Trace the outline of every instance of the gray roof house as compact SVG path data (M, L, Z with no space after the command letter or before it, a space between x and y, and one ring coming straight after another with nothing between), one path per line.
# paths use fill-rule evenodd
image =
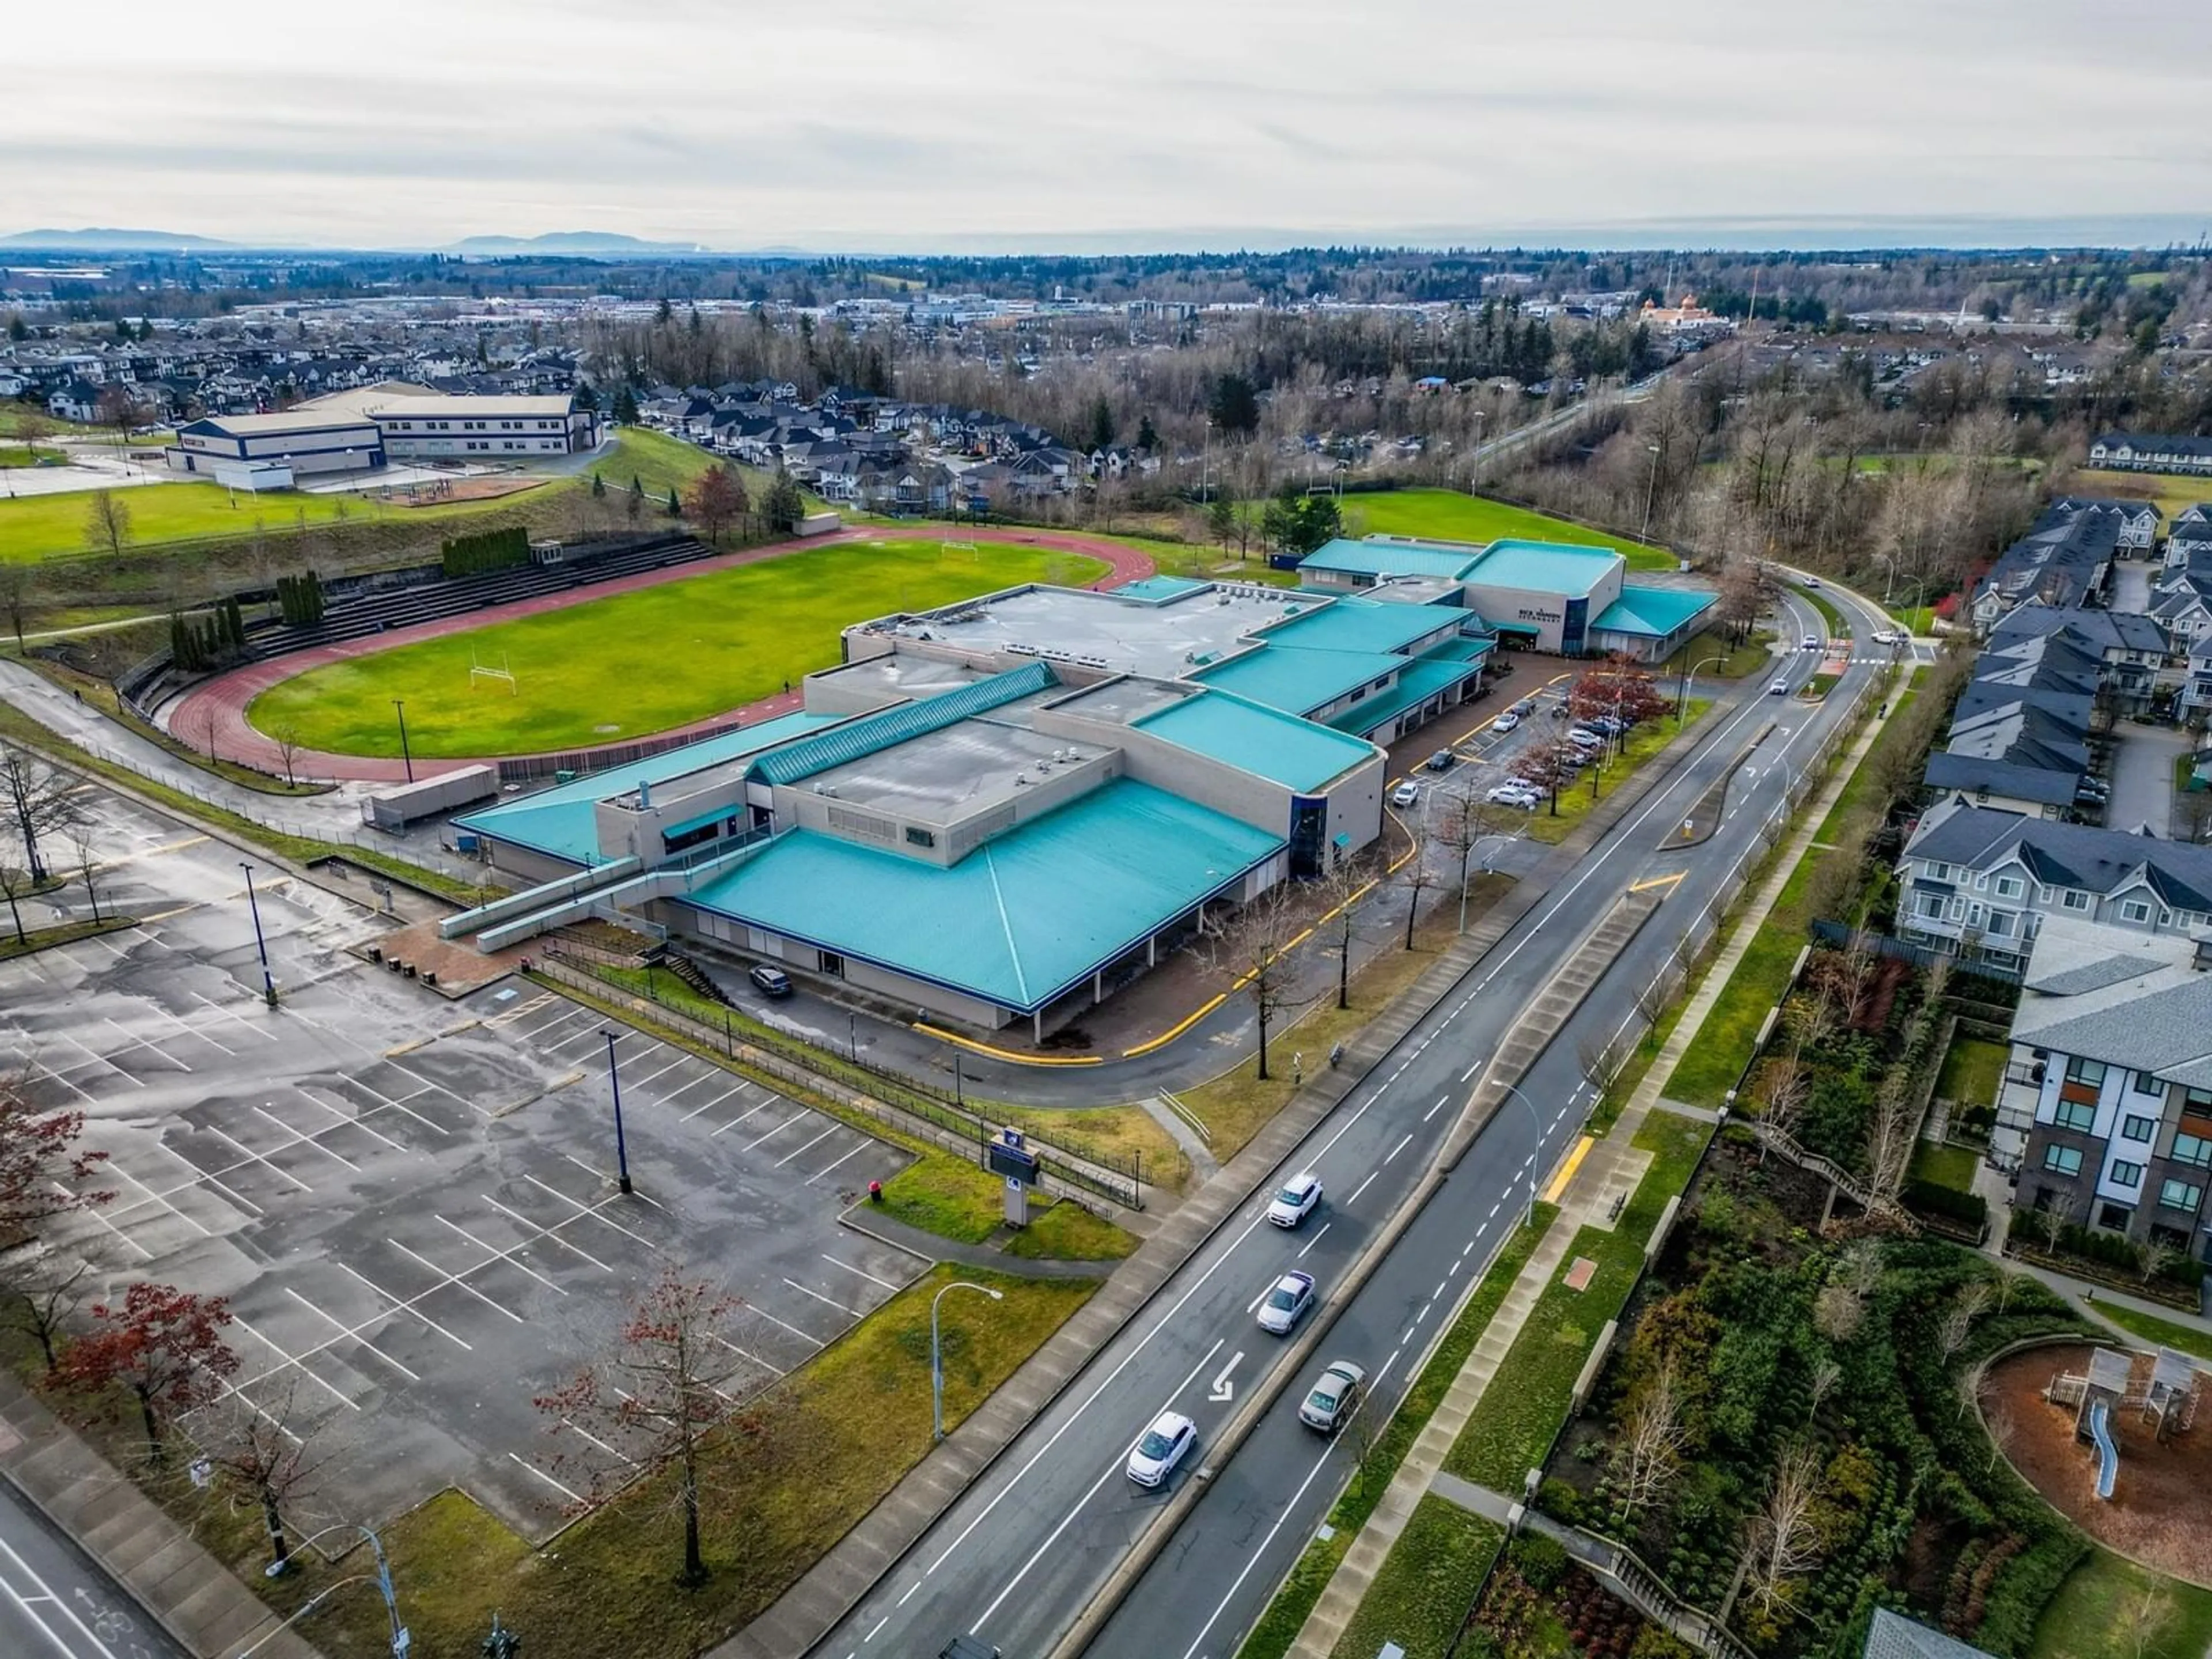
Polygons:
M1993 1659L1986 1651L1955 1639L1883 1607L1875 1609L1863 1651L1863 1659Z

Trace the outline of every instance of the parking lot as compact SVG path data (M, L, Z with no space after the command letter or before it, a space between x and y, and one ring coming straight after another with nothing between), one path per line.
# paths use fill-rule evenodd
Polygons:
M744 1301L732 1339L746 1366L738 1389L767 1386L911 1281L927 1263L838 1226L841 1208L907 1160L898 1149L525 981L495 985L454 1004L351 955L385 925L343 897L280 877L255 883L282 1006L265 1007L238 852L103 798L102 837L118 849L101 894L145 922L0 966L0 1063L23 1066L35 1103L87 1113L86 1143L112 1154L94 1181L115 1200L71 1221L66 1244L99 1262L110 1285L149 1278L231 1298L240 1394L337 1457L348 1510L374 1520L457 1483L532 1538L547 1534L594 1471L551 1461L546 1422L530 1401L605 1346L630 1302L672 1261ZM634 1193L617 1191L606 1033L612 1029ZM618 1468L624 1449L597 1442L596 1455Z

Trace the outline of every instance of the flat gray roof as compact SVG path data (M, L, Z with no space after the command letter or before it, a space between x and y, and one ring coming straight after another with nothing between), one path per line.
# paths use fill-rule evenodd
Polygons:
M807 677L809 680L832 681L840 690L855 690L878 697L883 706L959 687L987 678L986 674L963 663L943 660L909 652L902 652L834 667Z
M1134 678L1113 679L1060 698L1053 706L1057 710L1086 717L1131 725L1164 708L1184 700L1195 692L1166 683Z
M1235 650L1257 629L1327 602L1256 585L1225 583L1197 589L1163 603L1077 589L1031 586L927 613L895 616L864 625L867 629L908 638L943 641L963 649L1018 658L1033 656L1097 670L1175 678Z
M816 775L798 787L853 805L925 824L946 825L1014 799L1039 781L1079 761L1093 761L1110 752L1107 748L1035 733L1022 724L1005 722L995 710L991 717L967 720Z

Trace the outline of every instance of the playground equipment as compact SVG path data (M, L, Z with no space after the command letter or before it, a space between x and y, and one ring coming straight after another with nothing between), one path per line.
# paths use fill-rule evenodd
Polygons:
M2163 1444L2191 1428L2203 1376L2188 1355L2162 1346L2154 1357L2100 1348L2092 1351L2087 1373L2055 1373L2043 1393L2048 1403L2076 1407L2075 1437L2092 1445L2098 1461L2096 1495L2102 1501L2112 1500L2120 1457L2113 1427L2113 1413L2135 1410L2143 1425L2153 1429L2155 1443Z

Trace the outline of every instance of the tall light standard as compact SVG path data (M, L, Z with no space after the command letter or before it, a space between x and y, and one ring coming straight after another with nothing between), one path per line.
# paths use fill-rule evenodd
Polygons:
M1537 1176L1537 1157L1542 1148L1543 1134L1541 1118L1532 1101L1515 1085L1500 1083L1501 1086L1528 1110L1536 1138L1528 1162L1529 1182L1524 1224L1533 1222L1533 1212L1538 1196Z
M1488 411L1476 409L1472 415L1475 427L1469 485L1470 495L1476 495L1482 456L1483 431Z
M265 939L258 914L258 899L252 879L253 866L250 861L240 860L240 867L244 872L264 984L264 1000L270 1009L276 1008L277 1001L265 945Z
M392 699L393 706L397 714L398 733L402 751L406 782L413 782L411 760L404 715L404 699Z
M957 1289L981 1292L996 1302L1003 1299L1002 1291L968 1281L953 1281L940 1288L933 1298L931 1318L931 1366L932 1370L933 1443L941 1442L945 1437L943 1409L943 1382L939 1316L939 1304L945 1295Z
M1648 541L1650 520L1656 499L1656 483L1660 458L1662 453L1662 445L1647 444L1647 447L1653 458L1647 488L1647 498L1638 540Z
M1724 660L1727 653L1716 653L1698 660L1684 672L1678 684L1677 714L1678 731L1683 724L1686 715L1687 690L1697 670L1709 665Z
M387 1559L376 1532L362 1523L340 1523L318 1530L296 1546L301 1549L330 1533L350 1528L358 1532L371 1546L375 1565L373 1577L386 1606L389 1621L389 1645L393 1659L407 1659L411 1644L410 1632L401 1623ZM338 1582L319 1593L284 1621L241 1652L235 1658L246 1659L338 1589L373 1576L359 1574Z
M627 1165L626 1151L615 1046L618 1034L611 1030L604 1030L603 1035L606 1042L617 1143L618 1170L618 1190L627 1195L634 1190Z

